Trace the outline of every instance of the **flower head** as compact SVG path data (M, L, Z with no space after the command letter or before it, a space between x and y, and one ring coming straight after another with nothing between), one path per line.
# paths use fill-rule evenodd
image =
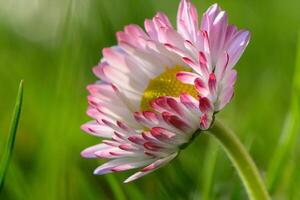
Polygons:
M214 114L222 109L231 99L233 95L233 89L236 78L236 72L233 68L246 47L251 36L247 30L239 30L234 26L228 24L226 12L222 11L217 4L212 5L204 14L199 28L197 10L189 0L181 0L177 17L177 31L172 25L166 15L162 13L157 13L154 18L145 20L145 31L137 25L127 25L123 31L117 33L118 45L113 47L103 49L103 59L94 69L95 75L99 77L100 81L88 86L89 96L89 107L87 112L94 120L83 125L82 129L91 134L105 139L101 143L86 149L82 152L82 156L89 158L106 158L111 160L97 168L94 173L102 174L139 168L141 170L128 178L125 182L132 181L161 167L175 158L182 147L189 143L197 130L206 130L211 126Z

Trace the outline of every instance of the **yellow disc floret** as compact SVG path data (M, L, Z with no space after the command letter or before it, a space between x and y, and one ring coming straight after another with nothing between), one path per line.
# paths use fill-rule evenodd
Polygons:
M192 96L197 97L197 93L198 94L193 85L185 84L176 79L176 74L180 71L190 71L185 68L180 66L175 66L171 68L167 68L165 71L155 78L149 81L149 83L144 92L141 102L141 110L150 110L150 107L149 102L156 98L163 96L168 96L179 97L180 94L184 92L189 94Z

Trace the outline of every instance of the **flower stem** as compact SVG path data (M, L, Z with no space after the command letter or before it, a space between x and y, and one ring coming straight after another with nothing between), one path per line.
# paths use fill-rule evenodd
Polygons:
M231 160L237 171L244 185L249 196L250 200L269 200L270 198L267 191L263 181L254 162L248 153L245 148L234 133L229 129L223 125L220 121L216 120L212 126L208 131L208 133L216 137L223 147Z

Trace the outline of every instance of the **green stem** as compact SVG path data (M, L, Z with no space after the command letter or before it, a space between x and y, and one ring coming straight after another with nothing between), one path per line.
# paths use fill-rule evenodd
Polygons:
M12 153L14 146L16 135L18 124L19 122L22 105L23 93L23 79L20 83L19 87L18 94L16 102L12 119L9 133L8 138L5 149L4 150L3 156L0 162L0 193L2 190L4 185L4 181L5 177L10 161Z
M219 121L215 119L214 125L207 131L211 134L216 137L223 147L231 160L237 171L242 181L251 200L269 200L270 198L267 191L263 181L254 162L242 144L234 133L226 127Z

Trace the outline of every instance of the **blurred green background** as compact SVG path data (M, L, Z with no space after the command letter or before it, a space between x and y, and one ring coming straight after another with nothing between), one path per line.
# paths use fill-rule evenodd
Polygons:
M131 184L123 184L122 181L134 171L102 176L93 176L92 171L100 162L81 158L79 154L85 147L98 143L97 138L87 135L79 129L80 125L89 120L85 113L87 107L85 86L97 80L90 70L101 59L101 48L116 45L115 32L123 29L126 24L133 23L143 25L144 18L151 18L158 11L164 11L174 24L179 0L26 0L0 0L0 157L6 140L19 82L23 78L25 88L23 109L12 160L8 172L4 188L0 195L1 200L41 199L45 200L78 199L248 199L237 174L224 152L213 139L206 135L201 135L169 165ZM218 0L219 5L229 13L229 21L241 28L248 28L252 34L250 44L236 67L238 71L238 78L234 100L218 116L232 128L247 147L263 175L268 181L268 185L274 199L300 199L300 143L298 135L298 99L300 74L295 72L298 30L300 23L300 0L238 0ZM193 0L199 11L200 16L215 1L207 0Z

